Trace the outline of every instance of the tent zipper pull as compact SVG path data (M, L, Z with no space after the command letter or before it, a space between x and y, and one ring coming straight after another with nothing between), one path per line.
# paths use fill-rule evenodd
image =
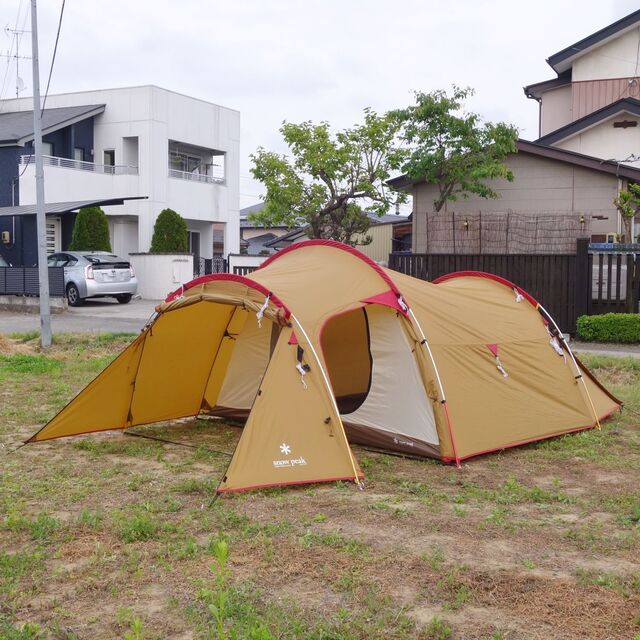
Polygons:
M304 379L305 375L310 371L310 366L303 363L304 349L298 345L297 350L297 359L296 368L301 375L301 383L305 390L308 388L308 387Z
M496 355L495 360L496 358L496 363L498 371L502 374L504 378L508 378L508 374L506 371L503 367L501 362L498 356Z
M256 315L258 323L259 328L261 328L261 322L265 312L268 306L272 292L269 291L263 303L263 304L259 310Z

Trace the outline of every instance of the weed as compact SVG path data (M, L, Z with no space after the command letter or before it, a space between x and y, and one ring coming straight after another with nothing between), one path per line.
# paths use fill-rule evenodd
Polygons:
M15 332L8 334L8 337L21 343L25 343L40 338L40 332L33 330L34 331L22 332Z
M431 568L436 572L445 561L445 555L442 549L435 545L432 549L430 554L423 556L423 557L429 564Z
M601 573L595 571L579 568L576 573L579 583L586 585L591 584L603 587L612 590L626 598L631 597L640 593L640 573L633 574Z
M124 625L129 624L134 617L134 612L132 608L124 606L119 606L116 610L116 623L121 626Z
M173 491L180 493L192 493L213 494L216 490L217 486L217 482L212 480L201 480L190 478L178 482L173 485Z
M105 454L126 455L131 457L154 458L160 461L164 455L164 449L162 445L158 443L136 441L116 439L97 439L90 437L86 437L73 442L73 446L80 450L86 451L97 457Z
M83 508L78 516L78 520L81 525L89 528L96 529L100 528L102 523L103 515L99 510L93 511L87 508Z
M498 526L504 527L508 527L509 525L507 518L509 514L508 510L502 507L498 507L493 509L486 519L489 522Z
M33 539L42 542L49 542L50 535L59 528L60 524L56 519L46 515L47 514L40 513L32 523L29 528Z
M202 589L198 597L205 602L208 610L212 616L217 634L218 640L226 640L228 637L225 627L225 623L227 614L227 607L230 593L228 584L230 573L228 566L229 552L229 546L227 540L218 540L213 547L215 562L210 566L215 576L215 589Z
M533 570L536 566L534 562L532 560L528 559L523 559L521 562L524 567L530 570Z
M326 515L321 513L317 513L319 514L314 515L312 519L314 523L322 523L326 521L327 519Z
M14 626L8 623L5 623L0 620L0 637L3 640L37 640L46 638L41 627L39 625L31 623L27 623L20 627Z
M623 523L628 526L640 526L640 503L634 505L631 509L630 513L624 515L621 519Z
M62 362L56 359L41 355L19 354L0 354L0 371L12 374L43 374L58 370L63 366Z
M461 580L460 575L462 571L462 567L454 567L438 581L437 585L438 589L442 592L446 599L445 608L456 610L460 608L469 601L471 600L473 594L470 588L465 582Z
M335 531L327 533L319 533L308 531L298 539L304 548L309 548L315 545L325 545L337 550L343 551L352 555L358 555L365 554L368 550L368 544L350 538L346 538Z
M124 636L124 640L143 640L144 637L143 632L143 627L141 619L136 616L131 622L129 631L126 632Z
M451 637L452 632L450 627L442 620L436 616L434 616L429 624L425 629L425 632L428 638L432 640L446 640Z
M124 542L129 543L155 538L159 530L159 526L156 520L144 510L139 510L128 516L120 512L116 512L113 517L119 536Z

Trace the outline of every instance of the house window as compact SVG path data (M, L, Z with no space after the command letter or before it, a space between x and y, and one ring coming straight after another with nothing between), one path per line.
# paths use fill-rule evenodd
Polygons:
M176 151L172 151L170 155L170 169L191 173L193 172L204 173L202 166L202 158L198 156Z
M200 232L196 231L188 231L188 252L194 255L194 261L200 257Z
M53 156L54 154L54 150L53 143L49 142L44 142L43 140L42 145L42 154L48 156Z
M75 147L74 150L74 160L79 161L84 161L84 149L80 147Z
M103 150L103 155L104 173L114 173L115 159L115 149Z

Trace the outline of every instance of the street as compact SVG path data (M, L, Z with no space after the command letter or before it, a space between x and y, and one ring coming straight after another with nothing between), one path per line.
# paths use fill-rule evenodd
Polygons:
M120 304L111 298L87 300L83 306L70 308L65 312L51 315L53 333L88 332L138 332L154 312L155 306L161 301L155 300L133 300L128 304ZM7 334L17 332L26 332L40 329L40 319L38 313L27 313L0 311L0 334Z

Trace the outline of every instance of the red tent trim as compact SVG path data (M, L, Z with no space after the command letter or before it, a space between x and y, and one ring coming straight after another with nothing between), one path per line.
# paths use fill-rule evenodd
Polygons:
M280 298L261 284L243 276L235 274L216 273L218 274L211 274L199 277L183 285L168 295L164 302L167 303L172 301L179 297L186 291L196 286L210 282L220 281L235 282L257 291L270 298L273 303L284 310L287 317L291 316L291 312Z
M326 246L335 248L351 254L364 262L373 269L383 280L389 287L394 294L401 295L401 293L394 282L380 266L369 257L364 254L353 247L333 240L317 239L309 240L292 244L275 253L262 263L259 269L263 269L283 255L301 248L312 246Z
M480 277L489 279L497 282L515 290L523 296L534 308L538 308L539 304L535 298L512 282L494 274L478 271L458 271L439 277L432 281L436 285L451 279L463 277Z

